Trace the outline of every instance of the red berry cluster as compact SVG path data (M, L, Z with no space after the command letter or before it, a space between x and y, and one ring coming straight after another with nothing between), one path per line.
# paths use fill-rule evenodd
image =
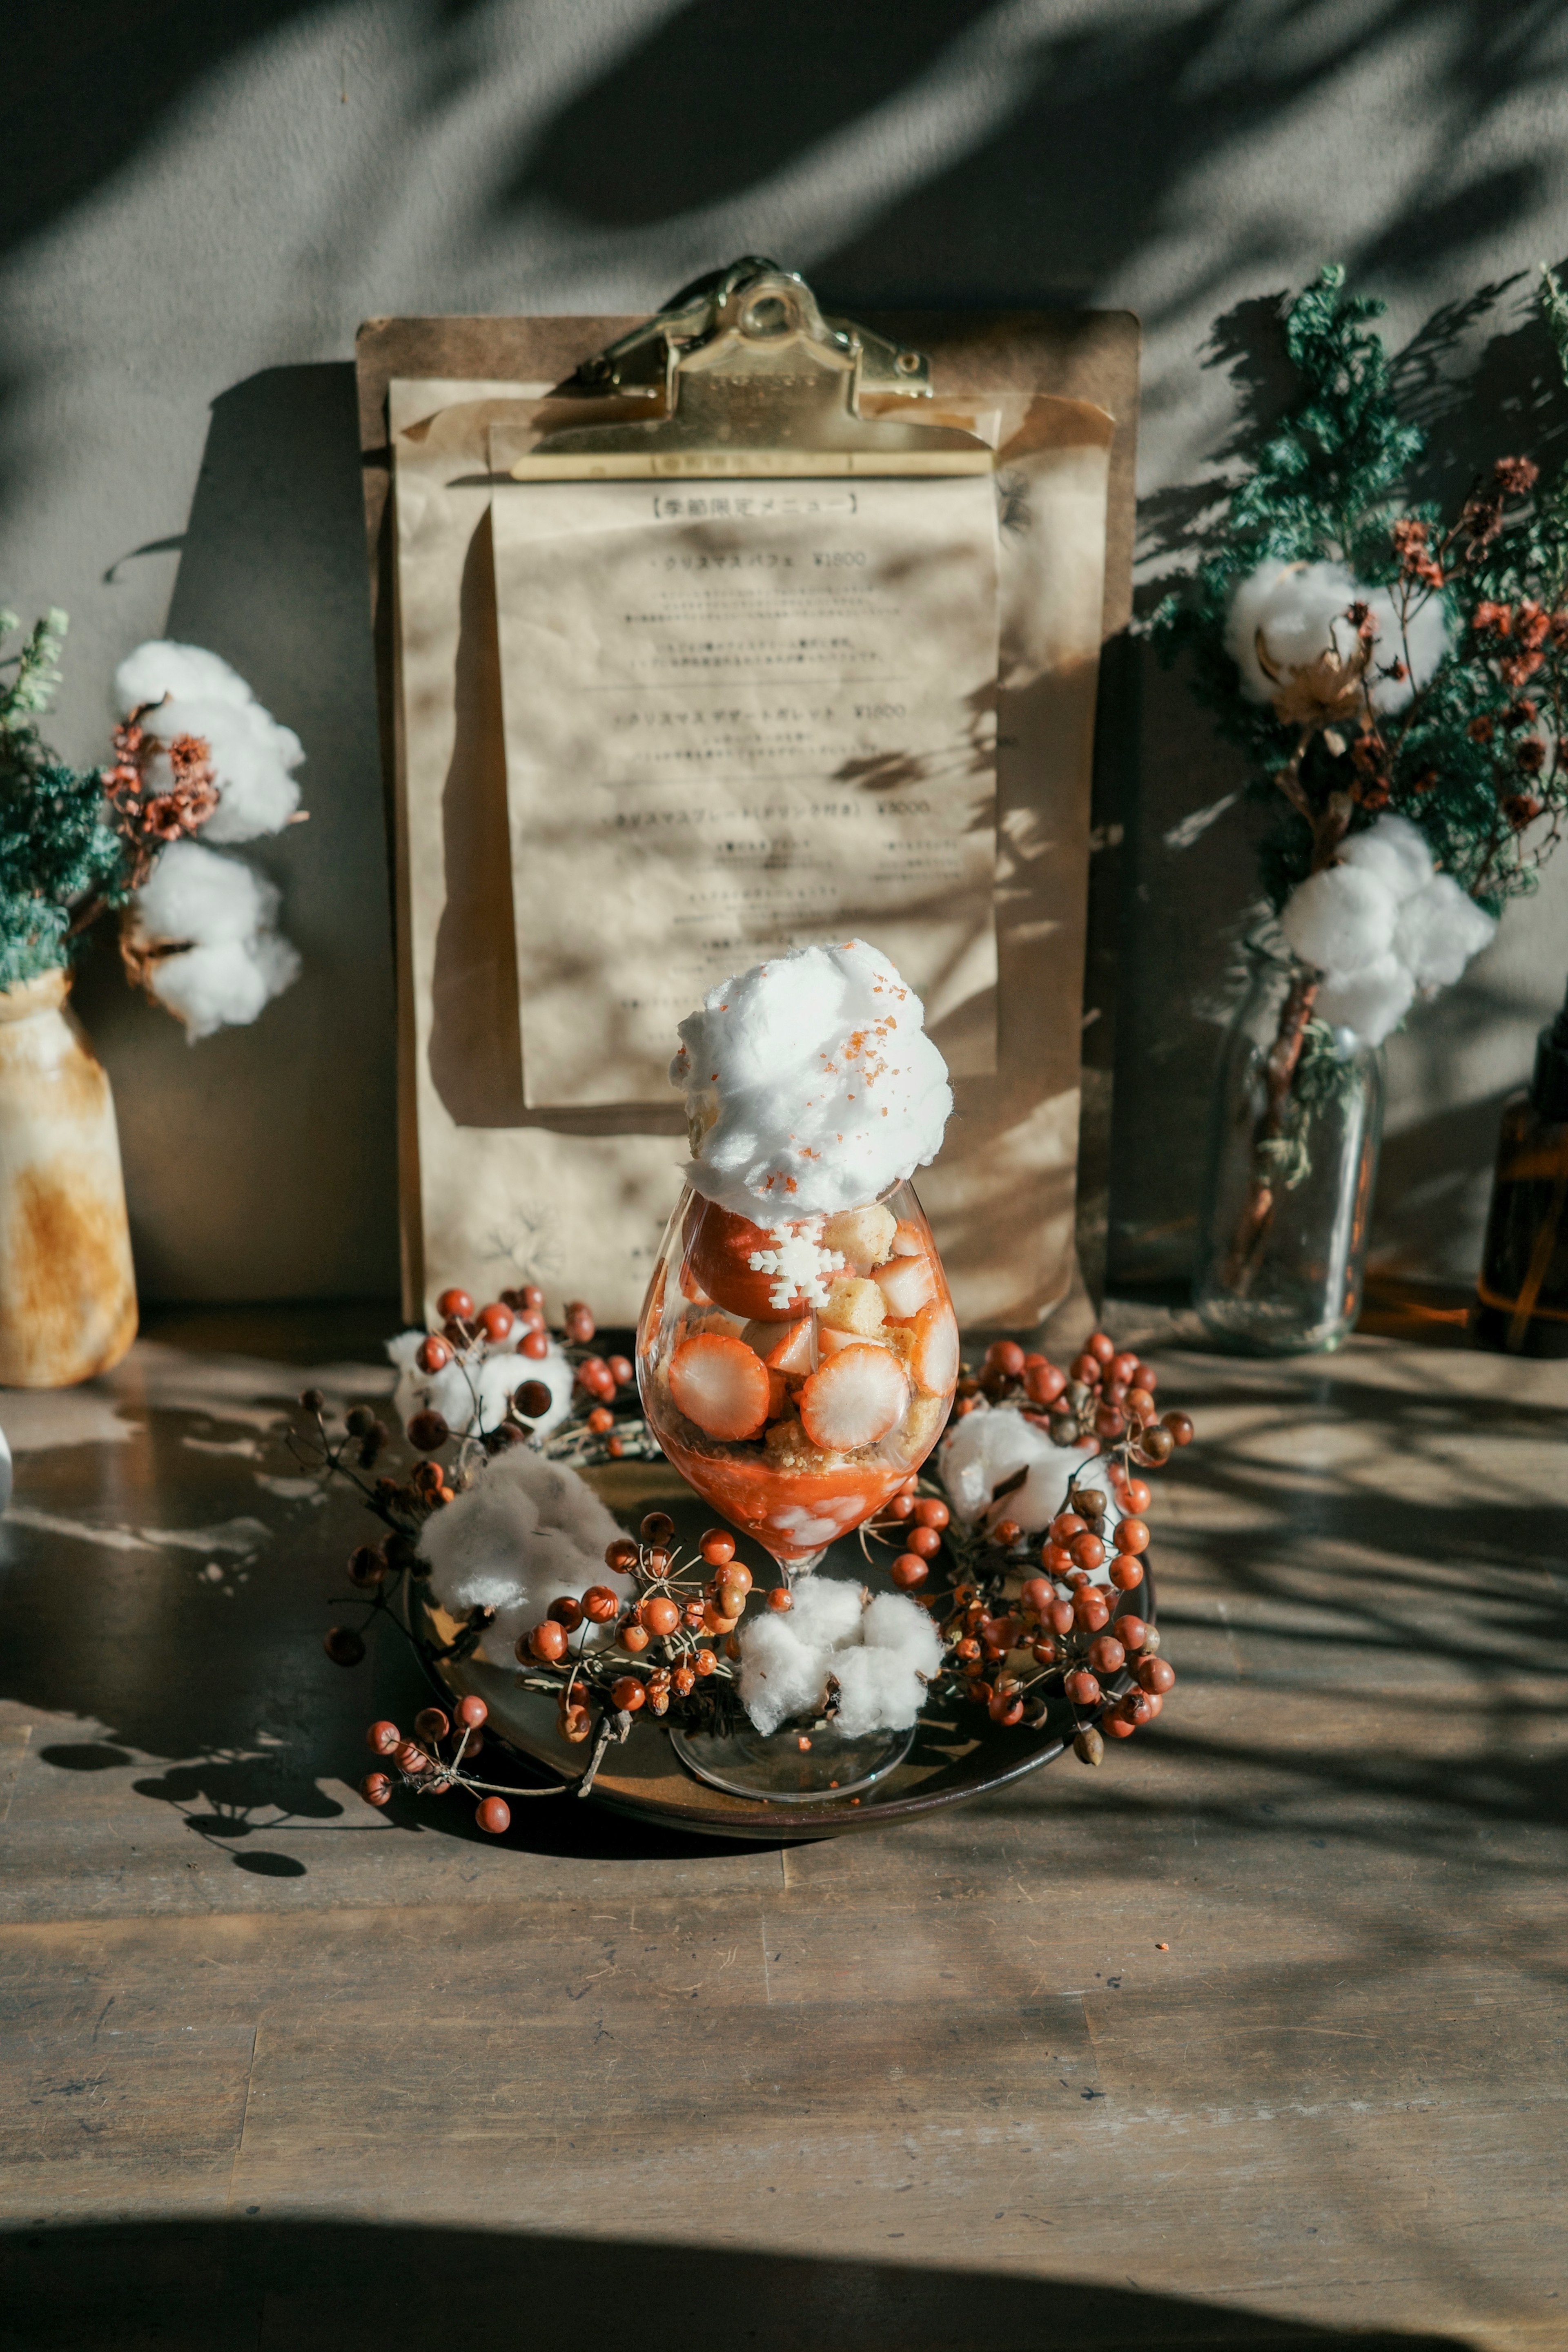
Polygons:
M365 1738L372 1753L384 1759L384 1768L370 1771L360 1784L361 1795L374 1807L386 1806L398 1784L424 1795L444 1795L456 1789L480 1796L475 1817L480 1830L500 1836L510 1826L510 1807L497 1785L476 1780L470 1768L484 1747L483 1727L489 1713L485 1700L471 1694L455 1701L450 1717L441 1706L425 1706L414 1718L414 1737L405 1738L395 1723L383 1718L370 1725ZM444 1753L443 1742L452 1742L450 1754Z
M899 1590L912 1592L928 1579L932 1563L943 1550L944 1532L950 1524L949 1506L938 1496L917 1493L917 1475L913 1475L888 1500L867 1531L874 1536L891 1537L903 1542L904 1549L892 1563L889 1573Z
M718 1693L729 1686L738 1649L734 1633L753 1589L752 1572L736 1559L736 1538L721 1528L705 1533L689 1565L673 1545L674 1523L664 1512L651 1512L641 1521L640 1538L618 1538L606 1548L606 1568L634 1581L635 1591L625 1600L609 1585L592 1585L578 1599L561 1598L515 1646L523 1686L554 1692L561 1736L576 1745L589 1738L597 1720L601 1743L625 1737L633 1717L643 1710L664 1717L676 1701L699 1720L712 1717ZM442 1794L458 1787L483 1797L476 1815L480 1827L499 1834L510 1822L506 1797L554 1791L507 1790L474 1779L470 1769L488 1712L484 1700L471 1695L457 1701L450 1719L439 1706L422 1710L408 1740L389 1720L371 1724L366 1738L384 1764L361 1781L361 1792L371 1804L385 1805L397 1786L419 1794ZM788 1590L769 1591L768 1606L789 1608ZM611 1637L589 1648L590 1636L601 1629ZM457 1742L450 1754L441 1745L451 1733Z
M1038 1553L1041 1572L1027 1575L1011 1601L999 1598L994 1576L986 1586L960 1585L953 1595L959 1607L946 1627L967 1696L1000 1725L1040 1724L1048 1707L1043 1686L1058 1679L1078 1718L1076 1746L1085 1760L1099 1761L1098 1733L1092 1752L1082 1742L1095 1715L1111 1736L1123 1738L1156 1716L1176 1676L1159 1655L1159 1632L1119 1599L1142 1585L1151 1530L1141 1514L1149 1502L1146 1484L1123 1477L1117 1496L1125 1516L1108 1528L1106 1496L1097 1488L1073 1487L1067 1507L1051 1522ZM1014 1523L1003 1521L992 1530L994 1546L1014 1556L1027 1542ZM1110 1593L1092 1579L1103 1568L1110 1578Z
M550 1353L551 1337L545 1315L543 1292L535 1285L502 1292L498 1299L477 1309L466 1290L448 1287L437 1298L442 1328L426 1336L416 1353L415 1363L429 1377L456 1364L465 1370L478 1366L491 1349L503 1349L522 1330L515 1352L537 1363ZM609 1456L619 1459L624 1449L624 1441L613 1433L614 1415L611 1409L619 1392L634 1387L634 1367L620 1353L605 1358L587 1351L597 1329L593 1316L584 1302L572 1301L565 1307L560 1337L563 1349L575 1361L575 1388L587 1406L585 1427L593 1435L606 1437ZM533 1424L549 1411L553 1399L549 1384L536 1378L521 1382L500 1425L481 1436L486 1450L493 1452L533 1434ZM428 1406L411 1417L406 1433L412 1445L427 1454L438 1452L453 1433L444 1415ZM425 1478L422 1484L436 1506L455 1498L445 1481Z
M389 1531L381 1546L360 1545L350 1559L349 1580L374 1609L389 1606L402 1575L427 1573L419 1551L419 1532L432 1513L452 1502L468 1482L473 1458L534 1439L553 1457L578 1464L626 1455L658 1458L660 1450L639 1417L612 1409L635 1389L634 1367L624 1354L594 1354L595 1320L586 1303L566 1305L555 1342L575 1370L571 1412L544 1440L536 1439L536 1427L556 1402L550 1384L536 1376L520 1381L497 1426L484 1428L476 1384L469 1382L475 1406L473 1433L458 1437L441 1412L426 1406L410 1416L404 1434L420 1459L400 1475L359 1476L376 1469L392 1434L371 1406L355 1404L347 1413L341 1436L329 1428L323 1391L309 1388L299 1400L314 1429L289 1433L297 1459L351 1481ZM494 1349L538 1362L551 1352L552 1340L540 1288L528 1285L477 1307L470 1293L454 1286L436 1300L441 1327L424 1334L415 1356L419 1370L430 1378L454 1365L474 1371ZM351 1668L367 1654L361 1632L340 1623L328 1630L323 1646L335 1664ZM465 1654L482 1636L485 1612L474 1612L455 1654Z
M1110 1335L1096 1329L1067 1370L1009 1339L991 1343L979 1375L959 1380L955 1415L974 1411L980 1401L1019 1400L1027 1417L1046 1427L1056 1444L1098 1449L1128 1438L1134 1458L1145 1467L1162 1466L1176 1445L1190 1442L1194 1425L1185 1412L1159 1415L1154 1401L1158 1374L1132 1350L1119 1350Z
M688 1699L714 1676L725 1676L739 1654L735 1631L754 1585L751 1571L736 1559L736 1538L725 1528L709 1529L700 1539L696 1557L711 1573L706 1582L673 1546L674 1522L657 1510L643 1517L639 1539L618 1538L605 1550L607 1568L635 1581L635 1591L624 1600L609 1585L591 1585L580 1599L564 1598L552 1604L545 1619L518 1640L515 1650L526 1677L557 1690L559 1726L570 1740L586 1739L592 1725L586 1700L595 1696L617 1717L630 1717L646 1706L656 1717L667 1713L673 1699ZM591 1628L604 1629L611 1638L588 1647ZM770 1605L780 1606L780 1594L769 1593Z
M1156 1372L1098 1330L1066 1370L1009 1340L992 1343L977 1375L959 1381L956 1415L985 1408L1018 1411L1063 1445L1088 1446L1104 1460L1104 1479L1122 1516L1112 1525L1106 1494L1078 1476L1038 1549L1007 1512L1007 1486L977 1528L954 1526L946 1501L910 1480L865 1530L871 1538L904 1545L890 1571L895 1582L941 1616L958 1688L1000 1725L1036 1727L1046 1720L1051 1688L1060 1686L1075 1711L1074 1748L1085 1761L1099 1762L1105 1733L1122 1738L1157 1716L1176 1673L1159 1654L1160 1635L1126 1598L1144 1584L1151 1491L1141 1472L1160 1469L1195 1433L1186 1412L1155 1409ZM919 1594L945 1551L951 1554L953 1582L946 1596Z

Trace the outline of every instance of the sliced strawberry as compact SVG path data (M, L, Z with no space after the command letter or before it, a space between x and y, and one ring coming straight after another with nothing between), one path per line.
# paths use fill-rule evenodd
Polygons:
M954 1388L959 1366L959 1336L956 1318L946 1300L936 1297L922 1309L910 1327L913 1343L910 1363L920 1389L931 1396L945 1396Z
M785 1372L770 1368L768 1372L768 1420L774 1421L785 1416L789 1404L789 1386Z
M711 1333L701 1333L680 1343L671 1359L669 1379L672 1396L682 1413L707 1434L718 1439L737 1440L753 1436L768 1419L770 1396L769 1372L757 1354L739 1339Z
M755 1321L747 1323L740 1336L753 1349L769 1370L776 1370L794 1377L806 1377L814 1368L811 1319L808 1317L793 1322Z
M818 1338L820 1355L824 1360L854 1346L879 1346L884 1344L880 1334L874 1339L868 1339L863 1335L819 1322Z
M908 1404L908 1385L903 1370L890 1350L860 1341L830 1356L799 1392L800 1420L812 1443L825 1450L852 1451L876 1443L899 1422Z
M894 1257L923 1255L926 1254L926 1239L921 1228L909 1221L900 1221L896 1227L890 1254Z
M895 1255L887 1264L875 1269L872 1277L882 1290L887 1314L902 1319L910 1319L937 1296L937 1280L928 1257L922 1255Z
M782 1307L772 1302L776 1276L749 1266L750 1256L775 1249L779 1235L699 1196L695 1196L685 1220L682 1287L695 1283L719 1305L747 1320L794 1320L809 1312L809 1302L799 1292Z

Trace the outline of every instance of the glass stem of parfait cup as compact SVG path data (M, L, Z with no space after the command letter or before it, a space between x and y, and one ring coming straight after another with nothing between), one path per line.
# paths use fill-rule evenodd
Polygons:
M802 1558L786 1560L775 1559L787 1590L792 1586L796 1579L811 1573L819 1568L827 1556L828 1547L823 1546L812 1553Z

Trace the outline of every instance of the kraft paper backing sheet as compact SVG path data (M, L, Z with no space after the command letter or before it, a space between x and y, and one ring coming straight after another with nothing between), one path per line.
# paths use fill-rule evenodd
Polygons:
M381 564L382 595L390 590L405 1308L421 1314L446 1281L488 1292L537 1277L552 1296L586 1296L605 1324L632 1323L679 1185L685 1130L680 1101L528 1110L522 1068L487 457L491 427L527 428L557 376L396 375L396 340L382 377L392 475L393 561ZM993 348L992 367L970 363L967 397L938 398L936 413L999 413L1002 624L998 721L998 1031L996 1075L958 1078L956 1108L939 1161L915 1176L966 1326L1031 1328L1074 1286L1074 1200L1095 694L1104 613L1118 618L1125 583L1106 583L1107 478L1114 421L1096 402L1031 393L1010 353ZM441 326L469 330L458 365L495 330L539 327L580 329L580 351L598 348L601 321L423 322L398 322L408 358L439 351ZM1126 386L1126 336L1103 372ZM580 920L591 939L595 909L585 904Z

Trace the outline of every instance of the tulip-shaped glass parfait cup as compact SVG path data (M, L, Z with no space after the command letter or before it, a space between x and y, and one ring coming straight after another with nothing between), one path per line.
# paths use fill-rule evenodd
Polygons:
M779 1565L781 1592L817 1567L830 1544L861 1528L918 1470L946 1423L960 1364L957 1325L936 1244L912 1186L905 1181L862 1205L764 1227L686 1187L670 1222L643 1311L637 1339L637 1372L645 1417L669 1459L699 1495ZM850 1740L833 1731L831 1714L813 1727L673 1735L678 1754L698 1776L741 1794L790 1803L848 1795L884 1777L908 1750L911 1730L877 1730Z

